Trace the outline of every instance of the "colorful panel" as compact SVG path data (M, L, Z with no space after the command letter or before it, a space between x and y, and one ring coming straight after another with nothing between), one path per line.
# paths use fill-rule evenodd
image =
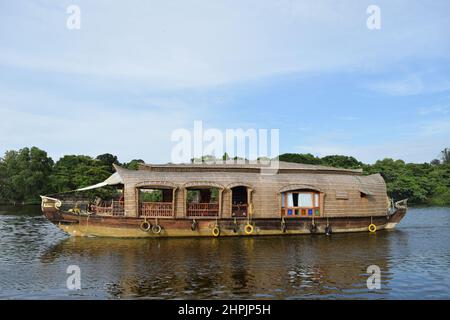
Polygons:
M318 216L320 215L320 211L319 210L315 210L315 215Z
M286 214L291 215L293 214L293 210L292 209L288 209L288 213Z
M311 215L309 216L313 215L313 210L311 209L308 210L308 215Z

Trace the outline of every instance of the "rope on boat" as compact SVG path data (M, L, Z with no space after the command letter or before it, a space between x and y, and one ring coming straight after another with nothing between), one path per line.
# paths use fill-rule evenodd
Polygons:
M253 203L250 203L249 206L247 223L244 228L244 232L248 235L252 234L254 230L254 226L251 224L251 220L253 213Z
M286 223L284 217L282 217L281 224L281 229L284 234L287 230Z
M237 218L234 218L234 221L233 232L236 233L238 232L238 227Z
M315 219L313 215L312 218L312 223L309 229L310 231L310 233L316 233L317 231L317 225L315 223Z
M329 223L329 219L327 216L327 225L325 229L325 234L327 235L331 235L332 233L332 229Z
M191 230L193 231L197 230L198 224L196 220L194 218L193 221L191 225Z

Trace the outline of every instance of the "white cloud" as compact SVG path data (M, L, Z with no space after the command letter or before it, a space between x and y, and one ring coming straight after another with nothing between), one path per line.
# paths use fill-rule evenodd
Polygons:
M393 4L389 1L380 1L384 23L380 31L369 31L366 27L366 7L371 3L330 1L310 2L285 0L263 1L171 1L112 3L108 1L81 1L77 2L81 9L81 31L70 31L65 28L66 8L70 1L57 2L47 1L36 3L9 3L3 6L0 22L2 43L0 47L0 64L47 72L93 76L112 81L119 79L133 80L151 87L165 89L210 86L253 80L281 74L356 70L384 69L412 56L431 57L448 55L448 45L445 41L450 25L444 10L440 11L407 1L399 1ZM403 93L414 92L421 89L422 84L412 82L412 88L401 83L379 89ZM412 18L418 23L411 24ZM446 3L438 3L445 8Z
M123 161L138 158L159 162L168 160L170 149L169 137L172 129L180 127L190 128L195 119L212 119L232 127L259 126L255 119L223 117L229 97L209 97L204 95L212 86L231 85L294 73L318 75L329 72L361 72L377 75L410 61L449 60L450 44L447 40L450 23L448 16L450 5L446 0L425 4L407 1L378 1L382 16L382 29L370 32L366 27L366 9L371 1L297 1L291 0L251 1L134 1L121 2L80 0L76 2L81 8L81 31L66 30L66 8L72 1L44 1L35 2L7 2L0 4L0 66L18 78L24 74L33 78L17 91L3 88L0 92L0 146L5 149L35 144L53 152L54 157L68 153L87 153L93 155L103 152L117 152ZM303 146L298 150L322 154L354 154L367 161L378 158L380 154L410 154L412 159L423 159L426 155L416 148L412 139L402 144L389 143L355 147L351 137L357 118L344 112L337 120L354 121L345 125L347 136L335 132ZM450 80L443 78L436 79L435 74L415 72L414 67L396 78L376 79L366 87L384 94L400 96L450 90ZM424 135L433 135L433 142L421 144L425 151L445 143L438 133L447 132L447 123L423 124L420 131ZM79 101L66 92L72 89L81 91ZM296 131L308 132L311 125L300 123ZM123 92L124 101L114 101L113 97L118 92ZM11 80L0 74L0 84L6 86ZM265 111L271 122L275 111ZM57 88L50 87L60 80L62 85ZM445 110L436 108L433 112L444 114Z
M171 148L170 137L173 130L180 128L191 128L193 121L204 113L204 107L193 108L180 100L159 98L151 100L151 107L128 108L124 109L117 105L106 105L97 101L68 101L60 97L37 92L27 92L31 99L17 91L4 89L0 90L0 145L3 151L10 149L15 149L34 145L50 152L51 156L56 159L65 154L85 154L93 156L106 152L118 154L122 162L137 158L141 158L151 162L165 162L170 161Z

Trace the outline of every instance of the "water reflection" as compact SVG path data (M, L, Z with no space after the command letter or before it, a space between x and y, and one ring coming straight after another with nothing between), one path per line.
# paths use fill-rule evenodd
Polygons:
M19 214L0 208L0 298L37 298L41 299L62 298L76 299L81 298L127 298L166 299L181 298L261 299L350 298L362 299L373 298L417 298L421 299L450 298L450 213L448 209L419 209L411 211L398 230L387 232L331 235L246 238L194 239L126 239L70 238L46 220L38 213ZM82 290L75 292L66 289L67 267L73 264L80 266L82 274ZM378 265L382 272L382 290L369 291L366 286L367 275L366 270L369 265Z
M346 291L371 295L366 286L366 270L369 265L376 264L384 271L384 285L388 288L390 238L388 234L379 233L374 235L367 234L302 237L280 237L225 239L162 239L158 240L77 238L70 238L62 241L45 252L41 257L41 263L54 263L67 256L85 266L83 270L90 282L107 284L107 291L112 297L185 298L230 298L251 297L266 298L296 297L300 298L305 296L318 297L340 295Z

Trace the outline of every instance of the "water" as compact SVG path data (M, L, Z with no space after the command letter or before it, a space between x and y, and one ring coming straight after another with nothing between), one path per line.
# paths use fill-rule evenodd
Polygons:
M375 234L336 234L329 237L323 235L307 236L211 239L128 239L70 238L42 217L38 207L15 208L0 206L0 299L185 299L374 299L450 299L450 208L412 208L395 231L380 231ZM68 265L78 265L81 270L81 291L72 291L66 288ZM366 270L369 265L378 265L381 269L381 289L373 291L367 289L366 281L368 277Z

